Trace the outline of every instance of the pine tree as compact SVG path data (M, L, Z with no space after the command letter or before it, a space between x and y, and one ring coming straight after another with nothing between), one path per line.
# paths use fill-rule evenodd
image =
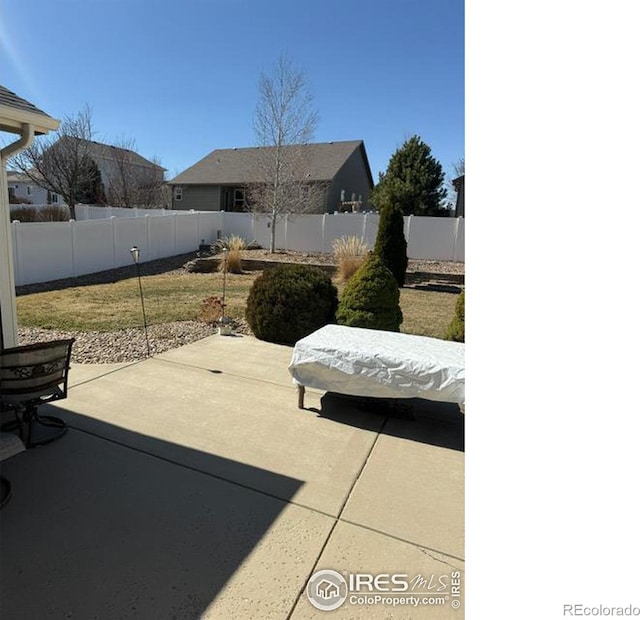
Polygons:
M104 186L102 180L101 173L95 161L87 155L82 159L79 177L77 185L77 193L76 197L79 202L90 204L102 204L106 203Z
M402 213L399 207L392 203L388 203L382 209L380 217L374 251L381 259L384 264L392 273L399 287L404 286L406 270L408 265L407 244L404 234L404 221Z
M373 190L370 199L373 205L380 209L383 205L391 202L398 205L404 215L437 215L442 214L441 203L448 193L444 186L445 176L441 164L432 156L430 147L426 144L416 135L409 139L392 155L386 172L379 175L379 182Z

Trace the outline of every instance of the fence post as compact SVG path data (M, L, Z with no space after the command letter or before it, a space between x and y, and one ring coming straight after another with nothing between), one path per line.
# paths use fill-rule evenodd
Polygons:
M410 245L411 233L411 226L413 214L408 215L410 216L404 218L405 230L405 235L407 246L407 251ZM409 252L407 252L408 258L417 258L412 256L409 256Z
M177 250L177 213L173 213L173 220L172 218L173 226L173 249L174 255L176 254Z
M117 265L116 260L116 241L115 220L116 220L115 216L110 216L111 228L112 253L112 264L114 269Z
M148 213L144 215L145 221L145 227L147 247L147 260L151 260L151 241L150 220L150 216Z
M288 241L288 231L289 217L289 213L285 213L284 232L284 250L287 251L289 246Z
M325 212L322 216L322 228L321 232L322 244L322 252L325 253L326 251L326 244L325 240L326 228L326 223L327 213Z
M74 219L70 219L67 224L70 226L71 246L71 261L72 277L77 277L76 260L76 222Z

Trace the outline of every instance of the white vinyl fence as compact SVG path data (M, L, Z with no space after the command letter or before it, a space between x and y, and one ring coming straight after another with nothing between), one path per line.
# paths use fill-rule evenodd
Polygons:
M82 206L76 214L80 221L56 222L11 223L16 284L22 285L87 274L131 264L130 247L138 246L142 262L196 251L201 243L211 244L219 237L234 234L265 247L270 244L270 222L266 215L243 213L143 210L137 216L132 209L115 209ZM300 215L285 217L277 223L276 244L278 249L312 252L332 252L333 241L343 236L357 236L373 248L379 219L377 214L326 214L322 215ZM404 219L409 258L464 261L464 218L435 218L411 216Z

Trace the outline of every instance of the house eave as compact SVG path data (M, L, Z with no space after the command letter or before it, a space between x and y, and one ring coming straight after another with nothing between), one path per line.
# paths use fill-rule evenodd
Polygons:
M49 116L35 113L0 104L0 130L11 133L21 134L23 125L33 125L35 135L42 135L58 129L60 121Z

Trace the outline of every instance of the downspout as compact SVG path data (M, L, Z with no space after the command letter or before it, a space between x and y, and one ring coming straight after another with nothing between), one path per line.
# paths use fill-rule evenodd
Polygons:
M32 144L35 134L33 125L24 123L22 125L22 133L19 139L3 148L0 152L1 157L3 161L3 168L5 161L18 152L27 148Z
M0 171L0 237L2 249L1 263L3 263L0 281L1 296L0 321L0 345L4 348L17 346L18 342L17 327L17 314L15 294L15 281L13 259L12 237L10 221L10 210L8 202L8 186L6 174L6 164L9 158L32 144L35 134L33 124L23 123L21 137L14 142L6 146L0 150L0 161L2 169Z

